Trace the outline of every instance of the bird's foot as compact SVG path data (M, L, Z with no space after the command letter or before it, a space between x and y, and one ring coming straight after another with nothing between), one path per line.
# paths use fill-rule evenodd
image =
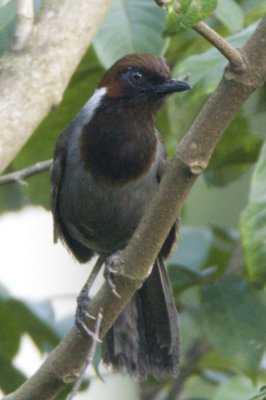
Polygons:
M96 318L92 315L87 312L90 301L90 299L87 291L85 291L83 287L83 289L77 299L77 305L75 317L75 325L78 332L81 336L88 336L92 337L92 339L98 342L101 342L98 337L95 336L95 332L91 331L87 326L86 321L88 319L94 320L95 322Z
M115 296L119 298L121 297L117 291L116 288L114 281L114 275L118 274L118 271L114 268L113 267L114 263L119 256L121 252L122 251L119 251L106 258L105 263L104 276L106 280L106 282L108 286L112 291Z
M86 323L86 319L97 320L93 315L89 314L88 309L90 301L89 292L97 276L104 261L100 256L96 262L91 273L88 278L83 287L77 299L77 307L75 317L75 325L80 335L88 335L94 337L93 332L88 329Z

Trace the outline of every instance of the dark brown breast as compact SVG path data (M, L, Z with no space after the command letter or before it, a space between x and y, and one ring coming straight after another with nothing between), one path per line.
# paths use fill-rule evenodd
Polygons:
M130 180L138 178L147 171L155 158L157 143L157 139L154 128L152 115L143 115L143 111L139 110L135 110L133 115L130 110L130 104L125 105L123 101L114 101L106 99L104 103L102 104L88 124L84 126L80 141L81 156L85 169L99 179L103 179L111 183L120 185Z

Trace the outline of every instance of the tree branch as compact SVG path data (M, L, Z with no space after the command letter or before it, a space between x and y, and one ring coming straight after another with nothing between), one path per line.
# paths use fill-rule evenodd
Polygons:
M11 47L12 51L21 51L26 46L32 32L34 19L34 7L33 0L17 0L17 11L16 24L16 28Z
M52 159L36 163L26 168L4 175L0 176L0 186L1 186L12 183L16 183L25 184L25 179L26 179L37 174L45 171L51 168L52 163Z
M232 69L229 65L226 69L223 77L216 91L208 100L178 147L170 168L165 175L162 181L158 192L130 242L114 265L121 273L116 280L116 288L121 297L116 297L105 283L92 300L88 310L89 314L97 316L99 311L103 309L103 318L100 333L100 339L104 336L123 308L148 275L152 264L158 253L172 225L176 219L193 184L198 176L206 166L218 141L238 111L240 107L256 88L260 87L266 79L266 15L249 41L241 50L247 68L241 72ZM53 398L64 385L64 383L74 377L84 364L86 355L91 346L91 338L81 338L73 327L56 349L52 351L38 371L14 393L6 396L5 400L44 400ZM88 320L88 329L93 330L92 321Z
M200 21L193 26L193 29L197 32L214 46L216 47L219 52L227 58L231 65L231 67L240 71L244 70L245 64L241 52L233 47L221 36L204 22ZM164 9L169 10L169 0L154 0L157 5ZM178 16L179 8L179 1L177 0L176 4L170 9L174 11Z
M243 70L245 67L244 61L241 52L233 47L215 31L205 23L202 20L193 26L193 29L197 32L218 49L228 60L231 63L232 67L241 70Z
M48 0L43 3L43 7L33 28L29 43L28 48L19 54L11 52L0 58L0 94L0 111L1 115L0 122L0 173L4 170L28 139L41 121L51 109L61 101L63 93L71 77L103 19L112 0Z
M97 340L99 336L100 328L102 319L102 315L100 311L99 313L96 320L95 327L94 338L92 338L92 345L88 355L87 355L85 364L83 366L80 372L78 379L77 379L73 388L69 395L68 395L66 400L73 400L76 395L80 389L86 370L88 366L93 360L94 355L95 355L97 343Z

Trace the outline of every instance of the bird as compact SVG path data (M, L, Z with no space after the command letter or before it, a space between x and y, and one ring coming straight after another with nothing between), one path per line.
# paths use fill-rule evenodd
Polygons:
M115 256L127 245L158 189L162 178L169 165L165 149L155 126L155 116L169 95L190 89L189 83L183 80L173 79L169 69L163 57L147 53L133 53L120 58L105 72L94 93L70 124L56 140L51 177L52 192L51 199L51 207L54 223L54 241L60 239L80 263L86 263L96 255L107 267ZM118 371L125 371L144 380L150 374L157 378L176 376L178 372L180 339L178 319L174 298L165 263L175 242L178 228L177 221L172 227L155 261L149 276L124 309L107 333L103 340L102 355L103 362Z

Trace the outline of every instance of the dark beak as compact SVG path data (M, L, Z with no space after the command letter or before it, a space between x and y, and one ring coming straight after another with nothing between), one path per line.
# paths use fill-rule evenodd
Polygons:
M155 93L158 94L165 94L165 95L173 93L187 90L191 89L191 85L188 82L180 80L171 79L167 81L166 81L163 83L156 85L155 89Z

